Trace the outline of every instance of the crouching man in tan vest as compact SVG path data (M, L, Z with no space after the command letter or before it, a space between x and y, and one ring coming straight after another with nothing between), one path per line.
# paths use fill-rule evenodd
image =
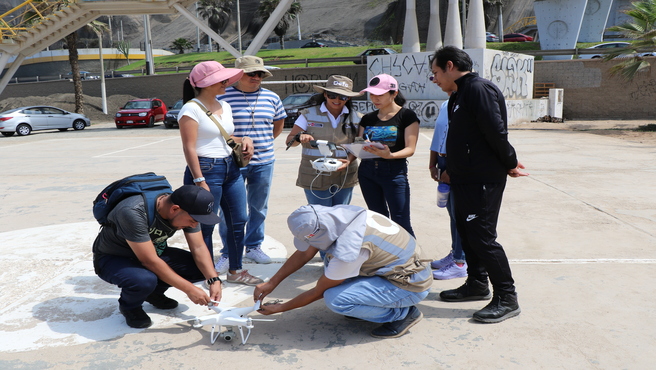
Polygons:
M430 266L421 258L421 251L414 238L400 226L384 216L357 206L339 205L328 207L317 205L306 205L296 210L288 217L288 225L294 237L294 243L297 250L270 280L257 286L254 292L254 300L261 300L273 291L283 280L306 264L320 251L326 251L325 268L315 287L284 303L261 306L260 313L267 315L302 307L322 298L329 309L352 320L364 320L383 324L371 332L372 336L380 338L395 338L404 334L424 316L415 305L428 295L432 281Z

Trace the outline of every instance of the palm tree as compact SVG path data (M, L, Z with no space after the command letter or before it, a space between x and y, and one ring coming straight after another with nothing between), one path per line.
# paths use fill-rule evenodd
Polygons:
M208 21L208 26L218 34L222 33L228 25L231 17L234 0L200 0L198 3L198 11L200 16Z
M274 29L274 33L280 38L281 49L284 49L284 36L287 32L290 26L290 22L296 19L297 15L303 10L299 2L293 2ZM256 13L266 22L269 18L271 14L279 4L280 0L262 0L259 6Z
M623 12L632 18L632 22L628 22L618 26L614 26L607 29L608 31L619 32L624 37L630 40L635 40L630 47L614 50L604 57L605 62L617 58L621 55L629 53L632 56L618 63L608 71L613 75L619 75L627 81L632 81L638 72L650 66L649 62L639 55L639 50L652 50L656 49L656 0L644 0L631 3L632 8Z
M79 65L79 59L77 47L78 37L78 29L65 37L65 39L69 53L69 62L71 66L71 70L74 88L75 110L76 113L84 113L84 101ZM96 33L108 30L108 26L106 23L95 20L81 28L86 28Z
M169 47L172 49L178 50L179 54L184 54L185 49L192 49L193 45L191 41L187 39L183 38L178 38L173 41Z

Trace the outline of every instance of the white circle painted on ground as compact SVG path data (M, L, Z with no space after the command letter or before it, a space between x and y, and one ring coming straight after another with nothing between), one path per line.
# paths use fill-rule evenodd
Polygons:
M79 223L39 227L0 233L0 287L0 337L13 338L3 344L3 351L10 352L35 350L40 348L73 345L117 338L129 333L135 333L142 330L129 328L118 310L119 289L97 277L93 269L91 247L99 228L96 222ZM157 310L148 303L144 303L144 309L153 319L153 328L169 326L211 313L206 307L193 304L184 293L172 287L166 294L180 303L178 308L168 311ZM275 262L266 265L250 264L245 265L251 274L266 279L273 275L284 261L287 253L284 245L266 235L262 248ZM228 306L251 304L253 287L226 283L224 287L222 303ZM171 239L169 245L173 247L185 248L184 237L180 231ZM209 328L198 329L209 333Z

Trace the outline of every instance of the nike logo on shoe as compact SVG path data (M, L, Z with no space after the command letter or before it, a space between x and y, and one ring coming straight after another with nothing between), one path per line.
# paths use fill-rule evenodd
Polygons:
M456 105L453 110L453 112L455 112L459 109L459 105Z
M466 221L468 222L473 220L478 217L476 214L471 214L467 216Z

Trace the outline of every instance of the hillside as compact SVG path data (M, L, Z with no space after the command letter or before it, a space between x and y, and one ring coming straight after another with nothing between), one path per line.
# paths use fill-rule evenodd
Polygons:
M400 6L395 0L368 0L364 1L342 0L299 0L303 8L300 18L300 27L304 39L311 38L338 40L358 45L365 45L377 40L384 43L400 43L406 3L402 0ZM151 15L151 31L154 48L168 48L172 40L182 37L192 40L196 44L196 28L183 17L177 15ZM136 46L143 41L143 18L140 14L133 16L112 16L113 41L117 39L121 26L126 39ZM504 8L504 25L508 26L520 19L533 14L533 0L506 0ZM242 31L252 29L257 22L251 23L260 0L240 0ZM430 0L416 0L418 22L420 29L420 38L423 42L426 37L430 4ZM233 42L237 39L236 18L221 35L229 42ZM496 12L491 9L488 30L496 33ZM444 25L448 4L448 0L441 0L441 14ZM288 36L297 38L297 25L293 22L288 32ZM253 36L245 35L241 38L244 44ZM383 21L384 15L392 3L391 11ZM188 9L193 13L195 8L192 6Z

